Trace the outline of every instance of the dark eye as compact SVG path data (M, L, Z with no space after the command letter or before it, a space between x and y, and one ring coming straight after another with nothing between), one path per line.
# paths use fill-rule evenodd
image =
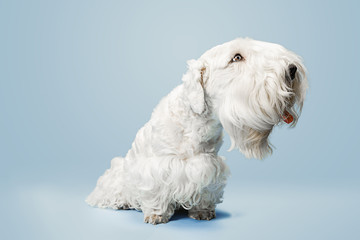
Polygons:
M237 54L233 57L232 62L238 62L242 60L244 58L240 55L242 54L237 53L239 54Z

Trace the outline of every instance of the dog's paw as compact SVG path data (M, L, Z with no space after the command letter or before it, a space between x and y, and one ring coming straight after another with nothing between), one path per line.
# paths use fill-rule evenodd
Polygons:
M198 220L210 220L216 217L215 210L203 210L199 211L189 211L188 216L191 218Z
M162 215L157 215L153 214L149 216L145 216L144 221L146 223L150 223L154 225L160 224L163 223L167 223L169 220L169 218Z

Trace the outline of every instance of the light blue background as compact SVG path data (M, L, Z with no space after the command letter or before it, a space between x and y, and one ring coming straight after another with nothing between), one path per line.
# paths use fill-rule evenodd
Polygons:
M359 51L359 5L354 1L130 1L34 1L0 0L0 112L1 206L0 231L3 239L161 239L165 236L171 239L319 239L359 239L360 166L359 155ZM153 109L161 98L182 81L181 77L186 69L186 60L199 57L207 49L238 37L247 37L281 44L302 56L307 67L310 87L301 118L296 129L277 128L270 137L276 148L273 155L264 161L245 159L238 151L226 152L230 142L227 137L220 154L225 156L232 172L226 191L224 203L218 206L218 218L209 222L194 221L179 213L169 224L153 226L142 223L142 213L134 211L113 211L90 208L83 201L95 185L97 179L109 166L112 157L126 154L138 129L148 120Z

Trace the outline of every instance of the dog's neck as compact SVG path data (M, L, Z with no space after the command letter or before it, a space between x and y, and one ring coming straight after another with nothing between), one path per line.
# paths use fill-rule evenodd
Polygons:
M205 91L205 102L206 106L205 111L198 117L202 120L200 121L202 125L199 130L199 131L203 133L200 141L200 145L204 152L213 153L217 154L223 142L223 128L219 119L218 115L215 110L214 105L210 97L209 99Z

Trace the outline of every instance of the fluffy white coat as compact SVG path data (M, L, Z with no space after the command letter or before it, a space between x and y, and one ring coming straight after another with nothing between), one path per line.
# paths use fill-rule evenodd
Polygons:
M183 77L183 83L163 98L153 112L151 118L138 132L130 150L124 158L118 157L111 160L111 167L100 177L94 190L86 200L89 205L103 208L124 209L131 208L143 211L145 221L154 224L167 222L177 208L182 207L189 210L189 216L196 219L210 219L214 217L216 204L221 203L224 189L229 172L223 158L217 155L223 141L223 127L230 136L232 143L231 149L237 148L247 157L262 158L272 152L268 138L273 127L281 123L285 112L294 118L292 126L296 124L305 96L307 85L305 70L300 57L279 45L247 39L236 39L208 50L197 60L188 60L188 71ZM289 66L296 66L297 72L290 77Z

